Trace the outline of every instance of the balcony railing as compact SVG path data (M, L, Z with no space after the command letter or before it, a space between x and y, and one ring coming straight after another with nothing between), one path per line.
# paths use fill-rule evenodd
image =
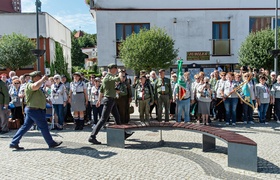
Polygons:
M231 53L231 41L234 39L211 39L212 43L212 56L229 56L233 55Z

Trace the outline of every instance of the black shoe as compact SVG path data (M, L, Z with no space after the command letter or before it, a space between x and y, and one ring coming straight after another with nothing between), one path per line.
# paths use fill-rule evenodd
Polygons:
M24 148L25 147L21 147L17 144L18 145L13 145L11 143L9 147L13 149L19 150L23 150Z
M83 130L84 126L84 120L80 120L80 123L79 130Z
M76 121L76 125L74 129L75 130L79 130L80 128L80 120L76 120L75 123Z
M59 146L64 142L61 141L60 142L56 142L52 145L48 147L50 148L54 148Z
M129 133L125 132L125 139L126 139L133 135L135 133L133 132Z
M93 144L101 144L101 142L97 141L96 138L91 137L88 139L88 143L89 142Z
M0 134L5 134L9 132L10 131L1 131Z

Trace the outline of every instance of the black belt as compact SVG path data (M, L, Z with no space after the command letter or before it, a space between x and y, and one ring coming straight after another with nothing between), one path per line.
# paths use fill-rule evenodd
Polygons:
M85 92L83 92L76 92L76 94L81 94Z
M189 97L188 98L184 98L181 100L187 100L191 98Z
M37 108L26 106L26 108L29 108L31 110L44 110L46 109Z

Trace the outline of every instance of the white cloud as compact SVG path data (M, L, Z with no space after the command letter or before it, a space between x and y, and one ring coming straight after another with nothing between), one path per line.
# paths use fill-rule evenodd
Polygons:
M64 14L51 15L67 27L72 30L77 29L75 30L80 30L80 29L88 33L96 33L95 31L96 27L94 26L96 26L94 21L93 18L90 13L86 13L70 14L66 14L62 13Z
M43 12L47 12L52 16L63 24L71 30L82 30L88 33L96 33L96 25L93 19L93 18L89 12L85 13L76 13L74 14L70 11L66 9L62 10L59 11L55 13L51 13L45 10L52 7L49 7L48 2L50 0L40 0L42 3L42 10ZM35 1L37 0L22 0L22 12L36 12Z
M22 12L36 12L36 8L35 4L36 0L22 0L21 4L22 10ZM48 0L40 0L42 4L42 6L45 5L43 6L47 5Z

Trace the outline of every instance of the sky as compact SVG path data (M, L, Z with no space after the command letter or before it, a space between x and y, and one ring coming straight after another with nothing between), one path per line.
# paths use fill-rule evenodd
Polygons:
M42 12L46 12L52 16L63 24L71 30L82 30L87 33L94 34L96 33L96 24L92 16L91 15L89 10L90 10L89 6L85 4L84 0L41 0L42 4L41 8ZM21 0L22 10L23 14L25 12L36 12L36 9L35 4L36 0Z

